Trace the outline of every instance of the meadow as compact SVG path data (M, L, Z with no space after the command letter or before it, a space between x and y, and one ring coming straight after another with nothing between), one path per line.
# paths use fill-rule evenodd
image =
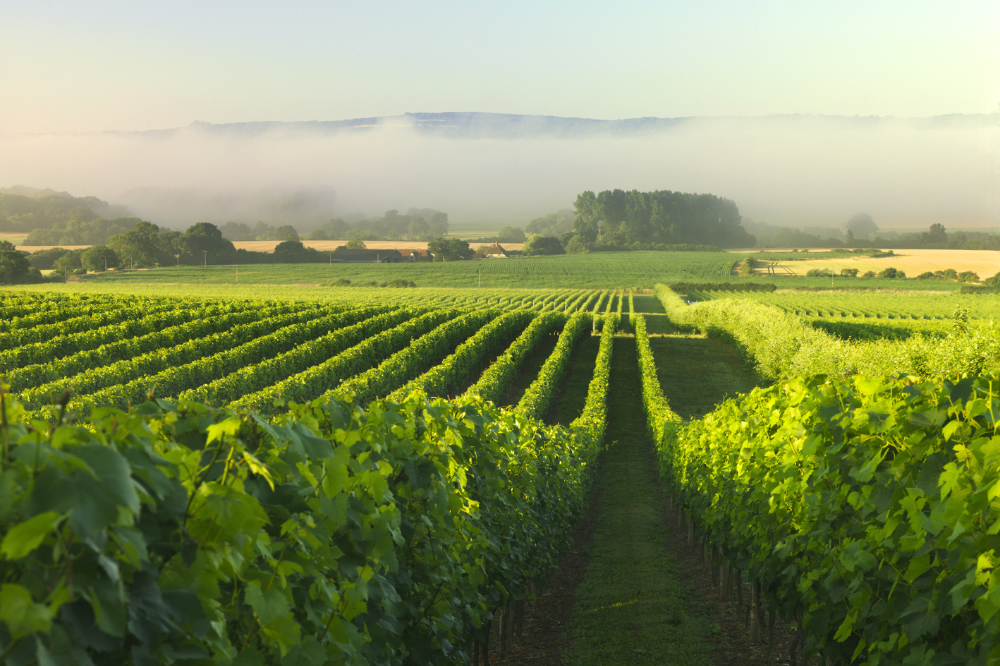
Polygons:
M26 609L20 620L0 611L0 648L30 661L41 650L56 663L126 663L138 652L164 665L199 659L222 663L483 664L511 658L543 585L572 547L573 528L584 515L592 487L599 489L598 528L584 546L592 559L566 621L587 638L565 648L572 663L707 663L711 625L682 611L692 594L715 594L746 619L768 658L802 664L817 655L839 662L893 663L919 655L942 655L935 663L978 663L1000 646L995 582L981 571L991 560L997 466L1000 347L996 296L909 289L914 280L886 280L897 289L673 293L664 280L760 282L729 275L734 257L715 253L625 253L446 264L254 267L268 282L226 282L236 267L161 269L0 291L0 355L3 494L0 515L0 605ZM697 593L665 564L660 483L669 490L669 523L684 526L677 537L700 553L710 586ZM310 286L306 275L363 282L394 279L416 268L420 287ZM648 585L658 590L655 601L635 604ZM775 621L788 622L790 634L775 638Z

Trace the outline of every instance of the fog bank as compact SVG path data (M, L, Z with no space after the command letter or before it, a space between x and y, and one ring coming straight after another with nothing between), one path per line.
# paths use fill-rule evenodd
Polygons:
M700 118L599 121L476 114L441 114L427 122L419 116L324 123L193 124L185 128L159 132L0 136L0 186L21 184L95 196L128 206L134 214L166 226L185 226L196 221L282 222L317 221L360 210L377 217L387 210L427 206L448 212L453 224L499 221L521 223L570 205L582 190L627 189L705 192L735 200L742 214L770 224L794 226L839 226L858 211L870 213L881 228L924 228L937 221L950 228L996 227L999 218L1000 116L954 116L917 120L829 117Z

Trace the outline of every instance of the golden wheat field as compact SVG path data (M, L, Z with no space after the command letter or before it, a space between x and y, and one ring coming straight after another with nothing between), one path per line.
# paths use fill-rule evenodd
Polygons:
M914 277L925 272L933 272L951 268L958 272L971 271L976 273L982 280L1000 272L1000 252L994 251L922 249L895 250L895 256L878 258L852 255L826 259L813 259L777 262L776 269L777 275L805 275L807 271L813 268L839 270L846 268L857 268L861 274L870 270L877 272L889 267L904 271L908 277ZM764 275L767 271L755 271Z

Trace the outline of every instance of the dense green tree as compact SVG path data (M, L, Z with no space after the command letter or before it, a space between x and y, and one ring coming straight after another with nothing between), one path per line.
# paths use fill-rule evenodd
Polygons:
M168 239L161 238L159 227L155 224L145 221L139 221L131 231L114 236L109 240L108 245L117 253L121 260L130 262L130 264L139 267L154 266L160 263L170 263L170 245L163 241Z
M353 239L348 241L344 247L350 250L362 249L366 249L365 241L358 239Z
M573 235L568 241L565 247L566 253L575 254L587 252L587 248L580 235Z
M468 242L456 238L446 239L442 237L438 237L428 243L428 250L433 256L435 262L444 261L453 261L465 259L469 259L475 254L475 250L471 248Z
M5 240L0 240L0 283L12 284L35 281L41 278L40 272L30 264L26 254L16 249L13 244Z
M53 262L52 269L61 274L66 275L75 270L82 268L82 256L85 250L79 249L78 250L68 251Z
M723 247L752 247L756 242L740 224L739 210L732 201L708 194L691 194L667 191L646 192L614 190L595 194L589 191L580 194L575 202L576 216L574 230L586 244L599 243L609 249L616 247L629 247L635 244L705 244Z
M274 260L279 263L316 263L328 261L328 254L311 248L306 248L302 242L293 236L289 236L288 239L277 245L272 255Z
M56 261L65 255L72 254L72 250L59 247L36 251L28 257L29 263L36 268L42 270L53 269Z
M533 235L526 240L523 250L524 255L529 256L554 255L565 254L566 252L558 238Z
M222 231L212 223L202 222L189 227L180 239L181 259L183 263L197 265L205 263L216 264L226 264L231 262L235 254L235 248L232 242L223 237Z
M119 267L121 259L117 253L110 247L103 245L95 245L83 252L80 258L82 266L89 271L103 271L107 269Z

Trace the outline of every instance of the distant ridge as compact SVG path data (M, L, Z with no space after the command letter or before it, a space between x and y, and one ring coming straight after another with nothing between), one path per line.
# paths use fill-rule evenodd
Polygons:
M328 121L264 121L217 124L197 121L185 128L140 131L134 132L108 131L102 133L135 136L166 137L192 129L218 135L250 137L276 131L313 132L327 134L368 132L395 127L411 127L419 133L451 138L508 139L533 138L578 138L590 136L633 136L663 132L683 127L711 128L722 124L762 128L772 125L821 125L833 128L875 128L892 124L901 124L913 129L929 130L962 127L997 127L1000 114L953 114L921 118L903 118L879 116L785 115L713 117L698 116L669 118L648 117L616 120L607 120L552 116L467 112L442 112L438 113L408 113L397 116L370 117Z

